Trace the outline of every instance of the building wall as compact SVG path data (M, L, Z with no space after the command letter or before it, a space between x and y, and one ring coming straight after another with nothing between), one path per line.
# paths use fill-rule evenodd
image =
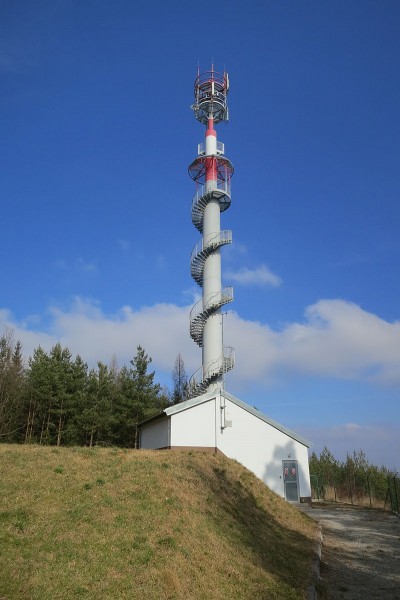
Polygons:
M216 404L215 399L209 401L187 409L175 414L171 415L171 430L170 445L173 447L179 446L194 447L216 447L215 408Z
M282 464L282 460L298 460L298 468L300 497L311 497L308 460L308 448L274 427L226 399L225 404L225 424L231 423L233 425L221 429L221 423L218 424L218 448L229 457L235 459L250 470L280 496L284 497L284 488Z
M218 393L217 397L159 420L153 421L141 428L141 448L147 449L172 447L199 448L217 448L227 456L236 460L247 468L279 495L285 497L284 488L282 460L298 460L299 494L302 499L311 497L307 447L292 438L288 435L227 399L221 398ZM220 409L225 401L225 410ZM222 428L223 424L230 425Z
M150 423L142 425L140 437L140 445L141 449L156 449L169 447L169 420L166 416L165 418L150 422Z

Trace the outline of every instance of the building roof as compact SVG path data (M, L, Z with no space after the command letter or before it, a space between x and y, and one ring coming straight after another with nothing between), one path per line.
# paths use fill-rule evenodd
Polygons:
M208 401L216 397L216 395L221 395L244 410L275 428L295 440L307 447L313 446L311 442L267 416L265 415L257 409L252 407L224 390L211 391L202 395L169 407L165 409L159 414L145 421L141 425L166 416L171 416L178 413Z

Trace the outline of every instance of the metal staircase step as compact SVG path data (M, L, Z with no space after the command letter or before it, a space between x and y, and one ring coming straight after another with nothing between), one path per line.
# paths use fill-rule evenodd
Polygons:
M220 211L223 212L229 207L231 203L230 189L227 185L225 189L215 188L217 189L201 192L196 194L192 202L192 221L196 228L202 233L203 231L203 216L205 208L211 200L218 200L220 205Z
M226 286L217 293L210 296L209 298L203 299L196 304L193 308L190 317L190 334L193 340L202 348L202 339L205 323L208 317L221 307L233 301L233 288L230 286ZM196 307L201 306L201 309ZM197 309L199 312L195 313Z
M214 238L210 239L208 244L202 248L199 252L195 253L196 248L197 250L198 243L192 252L191 263L190 270L191 268L191 274L193 278L200 287L202 287L202 279L205 261L213 252L224 245L232 243L232 234L230 230L226 230L217 233Z
M234 350L230 347L224 349L224 354L217 361L213 361L209 366L210 373L205 378L202 374L202 368L199 369L192 377L189 382L189 386L188 399L195 397L205 392L212 381L218 378L224 373L233 369L235 361ZM196 382L196 375L201 371L201 379ZM226 350L229 354L225 354ZM213 366L215 362L215 369Z

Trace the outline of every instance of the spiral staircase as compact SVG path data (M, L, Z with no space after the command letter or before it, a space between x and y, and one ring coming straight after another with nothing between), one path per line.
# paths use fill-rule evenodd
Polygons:
M190 334L192 338L199 347L203 347L203 332L207 319L218 311L223 306L233 301L233 289L230 285L222 288L217 292L202 297L193 307L190 313ZM235 355L233 347L225 347L221 356L198 369L190 379L188 389L188 399L204 393L212 382L222 376L233 368L235 363ZM215 232L201 239L192 250L190 265L191 274L195 282L202 288L203 282L203 273L204 265L208 257L222 246L232 243L232 233L229 229ZM215 200L219 202L220 212L224 212L231 204L230 184L226 181L218 182L218 187L208 191L204 185L199 188L194 196L192 203L192 221L199 232L203 234L203 219L205 208L210 201Z
M222 376L233 368L235 363L235 352L233 347L224 347L224 355L214 361L212 361L206 365L199 368L192 376L189 381L187 399L189 399L200 395L206 392L210 384L213 380Z

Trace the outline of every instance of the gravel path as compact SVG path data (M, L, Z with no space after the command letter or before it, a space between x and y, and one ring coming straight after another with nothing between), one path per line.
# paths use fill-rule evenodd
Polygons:
M323 536L321 564L321 591L320 598L330 600L400 600L400 518L386 511L339 505L316 505L305 512L320 522Z

